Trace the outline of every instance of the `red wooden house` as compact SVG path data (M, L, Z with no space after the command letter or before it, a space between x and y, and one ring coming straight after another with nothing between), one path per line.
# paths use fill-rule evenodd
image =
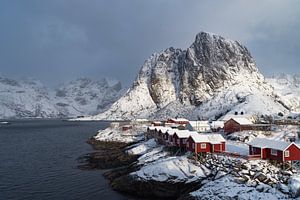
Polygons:
M252 155L260 155L262 159L276 160L281 162L288 161L293 161L300 160L300 148L296 143L292 142L293 143L281 141L268 139L266 138L256 138L247 144L249 144L249 154Z
M198 134L196 135L192 135L187 139L187 143L186 146L187 150L197 153L218 152L224 152L225 150L225 143L226 141L221 134Z
M175 132L179 130L177 129L168 129L165 134L165 141L167 145L174 146L174 139L173 137Z
M253 123L249 120L246 118L232 118L230 119L224 123L224 132L227 133L231 133L241 131L248 130L252 130L252 127Z
M167 123L182 124L186 125L186 124L190 123L188 122L190 121L184 118L171 118L167 120Z
M184 130L179 130L175 131L175 132L173 136L173 139L174 145L178 147L185 148L186 146L187 139L192 135L194 135L198 134L198 133L194 131Z
M133 129L133 126L131 125L125 125L123 126L122 127L122 131L127 131Z

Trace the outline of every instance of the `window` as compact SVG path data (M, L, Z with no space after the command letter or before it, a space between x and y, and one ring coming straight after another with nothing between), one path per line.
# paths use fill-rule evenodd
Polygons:
M189 149L189 142L187 142L186 145Z
M284 152L284 156L287 157L291 156L290 155L290 154L289 150L288 150Z
M183 139L183 144L186 144L187 140L188 139Z
M202 143L200 147L202 148L200 149L206 149L206 144L204 143Z
M193 143L192 146L193 150L195 147L195 143Z
M277 150L273 149L271 149L271 155L273 155L277 156Z

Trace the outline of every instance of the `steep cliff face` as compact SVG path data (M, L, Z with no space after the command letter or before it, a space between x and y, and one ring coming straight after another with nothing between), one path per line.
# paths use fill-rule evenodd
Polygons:
M244 112L271 114L280 111L284 112L286 109L275 94L271 86L265 82L264 77L260 74L252 57L246 47L235 41L229 40L217 35L204 32L200 32L196 37L195 41L187 50L183 50L171 48L165 50L158 54L153 54L143 65L131 89L111 107L108 111L93 117L95 119L130 119L138 117L146 117L159 118L180 116L192 118L205 117L214 117L237 110L244 110Z

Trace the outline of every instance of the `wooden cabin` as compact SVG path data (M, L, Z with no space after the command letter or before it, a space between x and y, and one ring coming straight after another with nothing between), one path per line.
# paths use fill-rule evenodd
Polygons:
M167 123L180 124L185 124L185 125L189 123L189 120L188 120L184 118L171 118L167 120Z
M214 132L218 132L224 129L224 121L212 121L210 125L211 131Z
M241 131L248 130L252 130L252 127L253 123L249 120L246 118L232 118L230 119L224 123L224 132L227 133L231 133Z
M211 132L211 129L209 121L189 121L189 125L192 129L193 130L199 132L205 133L206 132Z
M174 139L173 137L175 132L179 130L177 129L168 129L165 134L165 143L170 146L175 146L174 143Z
M197 153L205 153L212 152L210 153L217 152L224 152L225 150L225 144L226 140L224 138L221 134L198 134L196 135L192 135L187 139L187 143L186 146L187 150Z
M153 126L163 126L163 122L159 121L152 121L151 124Z
M263 138L256 138L254 139L248 143L249 147L249 154L252 155L260 155L262 159L272 160L276 160L281 162L288 161L296 161L300 160L300 148L296 143L292 142L288 142Z
M123 126L122 127L122 131L127 131L133 129L133 126L131 125L125 125Z
M151 126L147 127L146 137L147 139L151 138L155 138L157 135L156 136L157 131L156 133L156 127L154 126Z
M198 134L198 133L194 131L184 130L178 130L174 132L173 139L174 145L181 148L186 148L186 143L188 138L192 135Z

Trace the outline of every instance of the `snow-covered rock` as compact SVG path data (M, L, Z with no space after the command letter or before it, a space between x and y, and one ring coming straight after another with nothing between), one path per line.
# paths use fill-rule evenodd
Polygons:
M204 117L217 118L229 112L241 111L251 114L274 114L280 112L285 112L287 108L279 96L275 94L273 88L267 83L262 75L258 70L254 60L245 46L236 41L229 40L217 35L204 32L197 34L197 35L194 43L186 50L169 48L159 53L154 53L150 58L146 60L132 86L125 95L116 102L105 112L91 118L96 119L122 119L147 118L186 117L190 119L196 119L199 117Z
M294 175L289 181L289 186L290 190L295 197L299 197L300 195L300 175L298 174L299 175Z
M158 146L155 140L156 139L152 139L148 140L144 142L137 144L139 145L134 145L134 147L133 147L128 150L127 149L127 153L135 155L142 155Z
M138 128L126 131L122 131L122 129L120 128L113 128L109 127L103 130L99 130L97 134L94 137L95 140L99 141L114 142L118 142L129 143L141 141L143 138L144 140L144 133L145 129L142 127L138 127Z
M139 170L135 172L131 173L131 175L139 179L146 180L152 180L162 182L168 181L169 182L184 182L188 183L190 182L202 180L210 174L210 171L203 166L199 166L194 164L185 156L179 157L169 157L157 160L144 166Z
M257 188L245 185L246 184L240 184L235 182L232 176L229 175L214 181L209 182L202 187L198 190L191 193L190 195L197 199L238 199L243 200L254 199L269 200L290 199L289 197L283 194L279 191L266 185L260 184Z

